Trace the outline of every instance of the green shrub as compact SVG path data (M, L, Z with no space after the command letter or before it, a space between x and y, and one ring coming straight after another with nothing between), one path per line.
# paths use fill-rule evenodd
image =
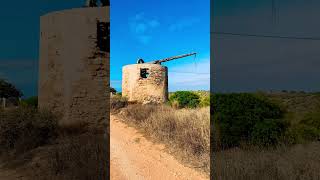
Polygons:
M176 104L177 107L182 108L194 108L198 107L200 103L200 99L199 95L196 94L192 92L188 91L177 91L171 95L169 99L171 105Z
M16 109L6 110L0 111L0 147L1 153L8 152L12 150L17 153L24 152L50 142L57 134L57 120L55 116L49 112L44 110L38 111L37 109L28 107L20 107Z
M205 107L210 106L210 96L206 96L206 97L201 98L200 105L201 107Z
M38 106L38 97L36 96L34 96L27 99L23 100L22 100L21 104L25 106L28 106L37 108Z
M257 95L246 93L233 93L231 94L216 94L212 96L213 108L213 117L215 129L215 136L220 138L216 141L219 141L220 148L226 148L239 145L243 142L252 142L253 133L255 129L255 137L259 139L269 139L268 135L265 137L261 137L256 131L259 129L263 129L263 131L269 131L273 132L276 128L283 128L281 123L270 124L266 121L270 119L274 119L274 121L283 117L283 112L279 106L269 101L261 95ZM279 125L281 127L274 127Z
M262 121L257 123L254 127L251 134L252 143L256 145L268 146L272 145L276 145L279 141L285 130L287 126L287 125L284 121L269 119Z

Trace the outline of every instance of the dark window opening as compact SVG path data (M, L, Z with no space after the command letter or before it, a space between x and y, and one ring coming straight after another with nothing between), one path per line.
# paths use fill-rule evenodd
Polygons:
M97 24L97 47L98 47L100 51L105 52L110 52L110 22L102 22L98 21Z
M148 78L149 74L149 69L147 68L144 68L140 69L140 74L141 78Z

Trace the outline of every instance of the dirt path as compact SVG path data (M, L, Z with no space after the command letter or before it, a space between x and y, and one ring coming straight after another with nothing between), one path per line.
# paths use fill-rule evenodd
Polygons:
M156 145L147 140L133 128L126 125L119 121L118 117L111 115L110 140L110 153L111 161L110 166L111 176L111 180L134 180L165 179L172 180L170 179L179 180L196 180L209 179L198 172L181 164L172 156L163 151L164 147L163 145Z

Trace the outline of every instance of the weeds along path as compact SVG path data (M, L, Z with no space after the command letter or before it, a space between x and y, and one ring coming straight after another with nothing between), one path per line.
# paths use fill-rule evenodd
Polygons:
M111 115L110 136L110 153L111 161L110 166L111 180L151 180L163 179L174 180L196 180L209 179L195 170L185 166L180 163L172 156L163 151L164 147L163 145L155 144L147 140L138 132L133 128L121 122L117 116Z
M0 165L0 180L26 180L28 179L18 174L17 173L17 172L13 170L9 170L5 168L2 167L2 165Z

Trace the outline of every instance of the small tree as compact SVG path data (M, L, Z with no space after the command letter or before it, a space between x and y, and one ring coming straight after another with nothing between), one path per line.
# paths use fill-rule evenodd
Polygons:
M114 88L110 87L110 93L114 94L118 93L117 92Z
M18 98L23 96L23 93L19 90L12 84L2 79L0 79L0 97L5 98L9 98L13 97Z

